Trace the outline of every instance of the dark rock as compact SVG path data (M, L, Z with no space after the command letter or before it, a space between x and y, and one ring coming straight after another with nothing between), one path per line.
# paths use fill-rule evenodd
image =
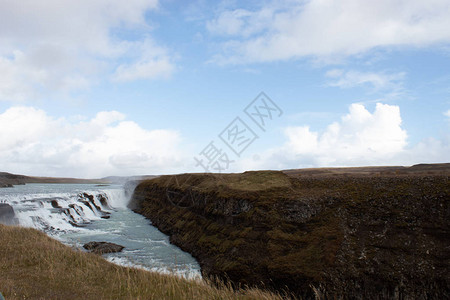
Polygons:
M83 247L87 250L94 253L99 254L121 252L125 247L122 246L117 244L106 242L88 242L90 243L86 243Z
M104 215L100 217L103 219L109 219L110 217L110 215Z
M107 207L109 206L108 203L107 199L104 195L100 194L96 196L98 197L97 198L100 202L102 206Z
M79 228L83 228L87 226L84 224L79 224L73 221L69 220L69 223L73 226Z
M6 224L8 225L17 223L15 221L15 215L13 207L6 203L0 203L0 223Z
M95 203L94 196L86 193L83 193L78 196L81 198L88 199L89 203L91 203L91 205L95 207L98 211L102 211L102 208Z
M62 208L58 203L58 201L56 200L51 200L51 204L53 208Z
M0 172L0 187L12 187L15 185L22 185L26 182L28 177L21 175L17 175L4 172Z

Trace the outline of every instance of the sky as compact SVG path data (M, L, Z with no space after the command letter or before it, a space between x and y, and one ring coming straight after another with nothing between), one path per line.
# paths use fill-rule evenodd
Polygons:
M378 1L346 0L185 1L175 0L0 0L0 171L29 175L93 178L115 175L169 174L187 172L240 172L248 170L384 165L450 162L450 0L382 0Z

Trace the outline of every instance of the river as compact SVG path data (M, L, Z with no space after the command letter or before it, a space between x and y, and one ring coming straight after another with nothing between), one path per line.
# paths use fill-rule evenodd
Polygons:
M169 238L152 225L150 221L142 216L135 213L126 207L128 200L121 185L111 185L105 186L89 184L27 184L8 188L0 188L0 202L8 204L14 208L16 221L21 226L35 228L64 243L81 249L84 244L91 241L104 241L119 244L125 247L122 252L102 255L108 260L121 265L138 267L166 274L170 273L189 278L195 278L200 277L200 268L196 260L189 254L169 243Z

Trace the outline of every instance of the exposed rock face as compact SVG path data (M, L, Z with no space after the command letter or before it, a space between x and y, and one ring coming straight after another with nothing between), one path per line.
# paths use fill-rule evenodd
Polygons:
M99 195L98 193L97 198L100 202L102 206L106 208L110 208L106 197L104 195L100 194Z
M87 250L94 253L99 254L121 252L124 248L123 246L112 243L106 242L88 242L90 243L86 243L83 247Z
M151 219L152 223L171 237L171 241L198 259L204 275L228 278L235 283L259 285L280 290L287 288L298 296L309 298L314 296L313 287L328 298L382 299L445 299L450 297L450 179L447 175L363 176L288 176L281 172L268 171L226 175L190 175L164 176L143 182L137 186L130 204L136 211Z
M97 210L97 212L102 214L101 218L107 219L110 218L110 213L103 210L103 208L110 209L107 200L105 196L100 194L95 197L93 195L86 193L81 193L77 196L79 197L79 201L83 203L88 207L95 213ZM95 200L96 199L101 203L97 204Z
M0 203L0 223L8 225L16 223L14 210L9 204L5 203Z

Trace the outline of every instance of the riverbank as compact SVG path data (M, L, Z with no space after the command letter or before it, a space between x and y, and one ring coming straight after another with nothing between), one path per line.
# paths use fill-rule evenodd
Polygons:
M171 242L198 258L204 275L221 277L237 284L263 285L281 291L287 288L298 296L309 298L314 296L317 291L329 297L359 298L374 299L378 297L396 299L400 297L436 299L447 298L450 293L449 263L450 225L450 181L449 164L435 166L422 165L409 168L393 167L342 169L329 169L247 172L240 174L186 174L161 177L140 183L136 189L130 206L137 212L147 217L163 232L171 236Z
M236 292L224 286L218 288L203 281L186 280L175 276L163 275L138 269L122 267L108 262L98 255L82 252L64 245L40 232L33 229L0 225L0 291L7 300L23 299L256 299L282 299L271 294L254 289L240 292Z

